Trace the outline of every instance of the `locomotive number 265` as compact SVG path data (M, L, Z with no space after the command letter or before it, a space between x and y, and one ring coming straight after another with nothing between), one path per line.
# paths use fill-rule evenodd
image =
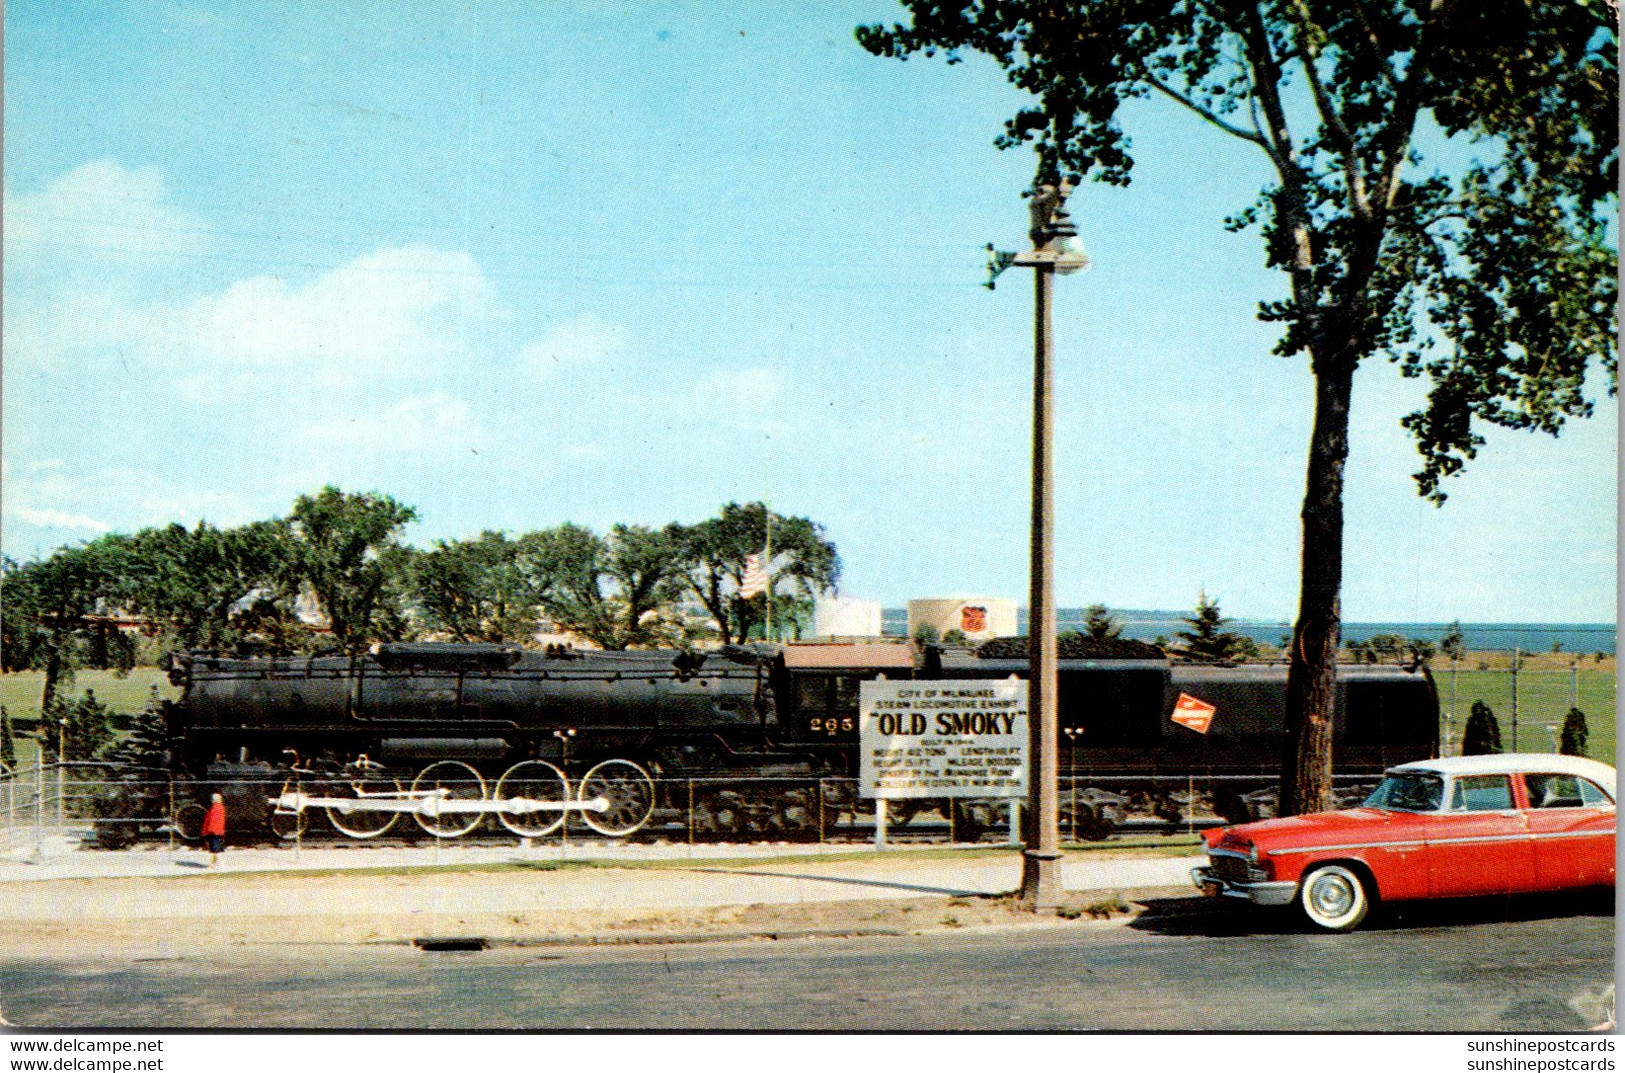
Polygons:
M826 718L820 717L814 717L809 720L809 731L813 733L824 733L831 736L844 732L852 732L855 726L855 719L850 716L839 717L831 716Z

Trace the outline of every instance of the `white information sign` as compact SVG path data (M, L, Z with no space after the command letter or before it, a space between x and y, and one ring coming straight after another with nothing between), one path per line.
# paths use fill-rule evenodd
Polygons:
M860 686L860 796L885 800L919 798L1022 798L1027 794L1028 682L1014 678L997 680L865 681Z

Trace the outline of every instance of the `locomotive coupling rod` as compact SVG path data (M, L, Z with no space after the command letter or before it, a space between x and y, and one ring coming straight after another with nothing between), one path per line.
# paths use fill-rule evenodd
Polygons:
M267 800L277 814L288 815L315 808L332 809L344 814L370 812L440 815L459 813L499 813L522 814L557 811L589 811L600 813L608 811L611 803L602 795L588 800L544 801L519 798L498 800L470 800L449 798L449 791L442 790L409 792L398 797L392 795L363 798L311 796L299 793L283 794Z
M523 813L576 810L603 813L611 807L608 799L601 796L585 801L540 801L525 799L509 799L497 801L436 798L408 805L403 809L384 809L388 811L411 811L426 815L439 815L459 813Z

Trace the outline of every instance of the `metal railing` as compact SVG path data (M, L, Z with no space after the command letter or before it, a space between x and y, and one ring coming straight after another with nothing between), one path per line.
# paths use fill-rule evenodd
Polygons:
M74 850L136 846L177 848L200 843L202 819L211 794L224 793L230 843L293 847L415 843L428 846L470 841L585 843L618 840L587 821L618 809L636 823L624 840L702 843L797 842L825 845L1015 843L1019 837L1019 803L996 799L891 801L885 804L859 797L855 778L696 778L648 780L629 808L624 799L606 800L604 788L571 783L566 796L495 795L496 779L430 788L357 786L334 772L265 779L189 780L153 773L144 779L99 763L28 764L0 777L0 852L15 861ZM1119 818L1132 826L1173 832L1213 821L1211 800L1219 779L1169 778L1158 780L1166 794L1130 805ZM1076 804L1096 788L1131 781L1143 791L1150 779L1062 778L1063 799ZM1063 835L1079 842L1096 833L1075 808L1063 815Z

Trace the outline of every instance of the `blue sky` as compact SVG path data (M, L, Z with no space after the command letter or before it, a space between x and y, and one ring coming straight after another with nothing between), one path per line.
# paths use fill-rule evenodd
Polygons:
M893 3L366 3L295 5L17 0L6 7L4 551L22 559L75 540L172 521L233 524L286 512L295 496L327 484L389 493L420 510L411 542L576 523L700 521L728 500L762 499L825 524L844 561L843 593L887 602L958 593L1026 595L1032 284L1019 269L983 290L982 245L1022 245L1031 154L991 148L1001 121L1024 100L986 62L882 61L856 47L852 26L901 16ZM1138 163L1131 188L1084 187L1071 205L1095 266L1058 284L1058 600L1182 609L1204 588L1237 617L1291 617L1311 382L1302 362L1271 356L1274 331L1253 318L1257 301L1281 293L1255 235L1227 235L1219 220L1247 203L1266 176L1256 151L1154 101L1127 113ZM1419 501L1410 478L1418 463L1398 422L1423 389L1372 363L1357 380L1349 487L1344 615L1352 620L1612 620L1615 612L1615 401L1558 439L1496 429L1441 511Z

